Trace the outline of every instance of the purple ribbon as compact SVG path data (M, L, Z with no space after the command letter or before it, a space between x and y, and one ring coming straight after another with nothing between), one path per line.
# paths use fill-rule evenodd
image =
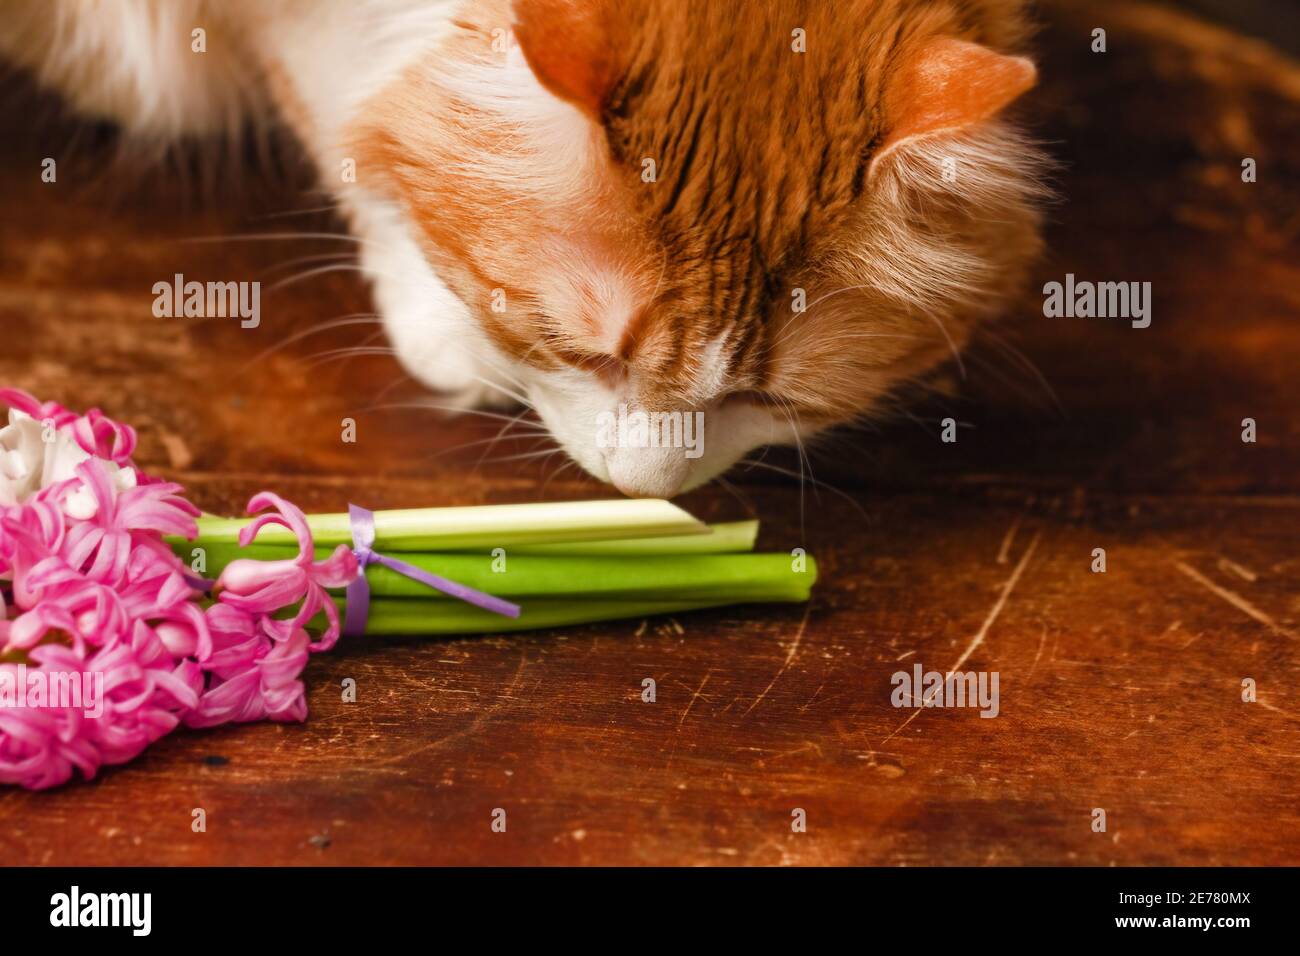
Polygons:
M453 597L497 614L513 618L519 617L521 610L519 606L456 582L440 577L408 563L374 552L373 547L376 537L373 512L349 503L349 515L353 538L353 552L359 564L359 574L346 588L346 607L343 634L347 636L362 636L365 632L369 613L370 587L364 569L371 564L378 564Z

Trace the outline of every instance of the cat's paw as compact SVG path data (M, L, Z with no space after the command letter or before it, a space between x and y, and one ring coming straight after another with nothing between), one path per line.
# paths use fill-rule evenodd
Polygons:
M436 276L415 245L406 236L388 234L384 243L372 237L363 248L362 265L372 281L373 296L396 359L415 380L443 396L443 405L462 409L515 407L525 400L523 390L510 371L509 359L499 353L478 327L465 304Z
M478 409L510 409L522 405L518 386L472 356L456 353L455 346L448 346L428 360L417 353L406 357L399 352L399 359L410 374L427 387L439 393L447 406L465 410Z
M459 323L449 322L445 313L436 321L422 308L418 310L384 310L383 315L384 325L396 358L412 378L443 397L443 404L460 409L489 408L508 408L518 405L522 396L518 383L513 382L498 363L497 357L480 355L479 350L490 347L485 342L475 341L473 330Z

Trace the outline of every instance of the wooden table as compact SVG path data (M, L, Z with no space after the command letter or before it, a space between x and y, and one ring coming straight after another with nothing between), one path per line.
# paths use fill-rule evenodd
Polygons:
M909 417L840 438L813 460L819 488L755 469L683 500L709 520L761 516L765 550L809 549L825 574L810 606L760 606L501 637L354 641L309 665L309 721L173 734L132 765L51 793L0 792L0 861L47 864L983 864L1284 864L1300 852L1300 547L1300 175L1300 66L1273 51L1155 4L1048 5L1041 43L1044 82L1031 104L1061 166L1048 258L1022 302ZM494 461L534 446L506 441L482 458L497 425L399 407L420 397L389 356L334 351L382 344L376 325L321 325L371 308L355 272L323 272L271 288L286 277L346 260L347 242L270 238L277 233L339 230L298 187L290 153L241 164L250 186L239 200L181 163L164 176L130 163L110 167L111 136L68 119L36 123L50 103L10 83L0 155L0 379L77 407L98 404L141 428L141 465L182 480L207 510L237 512L254 489L273 487L311 510L339 510L351 499L381 507L593 497L609 493L559 461ZM151 285L178 272L191 279L262 279L263 325L153 318ZM1154 282L1153 325L1042 317L1041 284L1065 276ZM1000 715L891 706L891 674L915 665L999 672ZM938 421L949 414L963 423L956 444L940 443ZM1108 54L1089 52L1092 27L1108 29ZM44 156L59 158L57 184L39 181ZM339 441L344 417L357 420L358 442ZM1245 156L1258 160L1258 182L1240 181ZM342 703L340 681L357 680L358 702ZM191 832L192 809L207 810L207 833ZM643 678L657 681L657 702L641 702ZM1246 417L1257 420L1258 442L1240 440ZM507 832L492 832L493 809L507 810ZM1106 573L1091 572L1094 548L1106 549ZM1257 681L1257 701L1242 702L1242 679ZM791 832L794 809L806 811L807 833ZM1106 832L1093 832L1093 808L1107 811Z

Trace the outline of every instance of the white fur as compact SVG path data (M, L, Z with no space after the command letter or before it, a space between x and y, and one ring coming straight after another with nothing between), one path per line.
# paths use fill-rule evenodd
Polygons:
M123 123L135 136L164 142L184 134L228 133L250 117L264 115L266 102L255 84L242 32L229 17L235 5L198 0L5 0L0 17L0 56L30 70L42 84L57 90L84 114ZM193 30L205 30L206 53L193 52Z

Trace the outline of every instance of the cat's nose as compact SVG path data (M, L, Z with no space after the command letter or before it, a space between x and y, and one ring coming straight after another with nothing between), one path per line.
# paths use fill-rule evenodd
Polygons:
M610 481L621 493L634 498L669 498L678 493L688 477L690 464L680 449L650 449L616 448L607 450L606 461Z

